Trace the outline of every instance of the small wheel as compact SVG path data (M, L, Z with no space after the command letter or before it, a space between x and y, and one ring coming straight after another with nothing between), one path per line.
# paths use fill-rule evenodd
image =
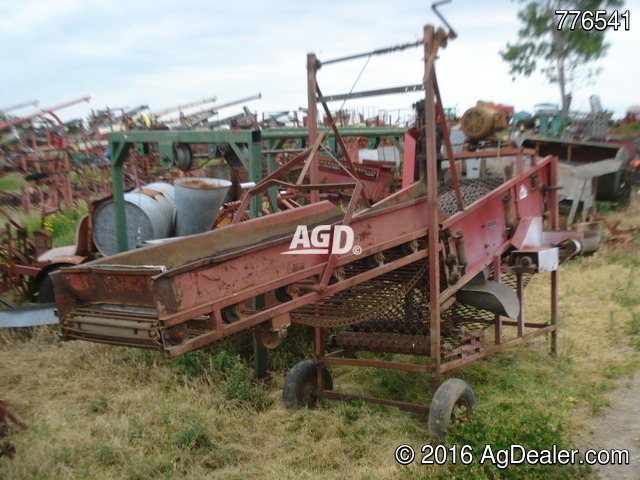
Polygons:
M305 406L312 409L317 403L317 367L315 361L309 359L298 363L290 370L285 379L283 390L283 401L286 407L290 409L298 409ZM326 368L324 377L326 390L332 390L333 386L332 377Z
M275 331L270 329L268 322L257 325L255 328L255 336L256 340L261 347L271 350L279 346L283 339L286 337L287 331L286 329Z
M446 435L451 421L463 415L469 417L476 401L474 394L468 383L458 378L452 378L442 383L435 393L432 400L429 412L429 420L428 425L430 434L435 438L442 438Z
M369 270L382 266L384 263L384 256L382 252L378 252L374 254L369 256L368 256L363 259L364 265Z
M404 255L406 256L418 252L419 248L419 244L417 240L413 240L413 241L400 245L400 252Z
M285 303L292 300L294 298L291 294L291 288L290 284L282 287L275 289L275 296L278 301L282 303Z
M38 291L38 299L39 303L50 303L54 302L54 298L53 281L48 273L43 279L40 284Z
M51 274L59 270L63 267L73 266L73 264L68 263L63 263L51 268L45 273L44 277L40 280L38 288L38 303L53 303L55 299L53 287L53 281L51 277Z
M234 323L240 320L240 313L239 308L237 304L221 308L221 315L224 323L229 324Z

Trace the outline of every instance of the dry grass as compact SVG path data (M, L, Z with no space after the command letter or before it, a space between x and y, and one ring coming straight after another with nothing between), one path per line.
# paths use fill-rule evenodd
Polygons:
M275 366L272 383L264 387L250 382L249 360L236 345L172 361L153 353L79 342L60 343L55 328L38 328L25 337L15 332L0 331L0 395L30 426L10 436L19 451L14 459L0 458L0 479L159 479L335 479L494 478L476 466L464 468L415 466L399 467L393 459L394 448L400 444L421 445L428 443L426 417L361 403L321 402L317 410L287 411L279 400L286 369L298 360L289 348L271 356ZM555 360L548 355L548 340L544 338L476 362L453 372L473 385L479 403L476 418L485 423L454 433L456 441L471 442L477 432L481 442L500 442L501 436L532 438L537 436L570 443L588 426L590 418L606 404L606 393L637 368L640 344L640 281L634 275L640 263L637 244L634 250L604 252L568 263L561 268L559 356ZM415 374L374 370L335 369L333 382L342 389L428 403L428 378ZM529 319L544 319L548 313L548 278L539 275L527 290ZM637 222L640 211L637 206L619 216L625 221ZM500 478L542 478L537 473L511 474L502 471ZM546 478L579 478L583 471L571 470Z

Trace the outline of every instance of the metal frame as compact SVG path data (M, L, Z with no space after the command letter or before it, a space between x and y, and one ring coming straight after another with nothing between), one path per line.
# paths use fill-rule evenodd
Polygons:
M223 131L191 130L189 131L136 131L111 133L109 138L112 156L113 191L115 206L116 232L120 251L127 251L126 223L122 167L129 154L129 150L137 144L154 143L158 145L161 163L165 166L171 166L173 159L173 149L176 144L229 144L236 154L249 174L250 181L259 182L262 177L261 137L260 131ZM260 208L260 199L256 198L251 202L251 217L256 217ZM246 145L248 153L246 157L240 149L239 145Z
M469 342L449 353L441 349L441 314L450 306L453 296L483 270L493 265L497 277L508 268L501 262L509 249L524 247L535 218L547 217L550 230L558 228L556 158L535 159L525 172L521 153L517 155L516 176L464 208L456 167L451 169L457 212L445 218L438 207L436 119L443 111L433 65L438 50L452 35L427 25L423 42L372 52L371 55L424 44L424 60L426 172L423 178L356 215L355 202L367 203L342 139L317 83L316 72L321 64L313 54L308 55L309 119L307 149L252 188L242 200L233 225L199 235L130 252L67 269L53 275L64 337L161 350L172 356L200 348L251 328L264 328L276 334L293 322L315 327L319 395L331 398L357 398L420 412L428 410L425 406L324 391L325 367L330 364L397 369L430 373L434 388L439 384L441 375L451 369L539 335L551 334L552 354L556 352L557 272L551 272L551 312L548 324L527 323L522 312L516 322L495 317L496 336L494 346L483 348L478 334L471 332ZM325 354L325 327L341 325L362 320L365 314L354 315L352 299L357 298L361 311L369 314L372 308L387 307L370 301L355 288L375 279L387 289L390 281L403 286L393 294L401 298L427 270L429 281L430 336L428 365L341 358L338 353ZM226 142L240 152L239 144L248 145L249 158L260 166L260 132L130 132L112 135L115 180L128 150L137 142L157 142L164 162L170 162L174 144ZM298 225L350 225L361 251L285 256ZM337 142L347 157L340 164L351 181L331 186L319 182L318 152L325 148L327 132L319 130L317 103L321 103ZM310 191L311 204L242 222L243 211L261 203L263 193L274 186ZM333 188L354 190L346 212L325 201L319 201L322 193ZM245 308L245 302L290 286L292 298L262 307ZM390 261L354 269L329 284L332 274L342 267L360 267L362 258L393 250ZM440 265L445 254L454 255L463 268L454 272ZM304 161L303 170L295 183L282 181L281 176ZM514 326L517 337L503 340L503 327ZM523 299L521 270L512 269L518 276L518 296ZM402 252L404 246L412 244L419 240L411 253ZM446 144L451 167L457 159ZM318 322L318 311L325 307L327 317ZM232 308L237 308L234 318L224 316ZM560 232L554 232L554 244L562 239ZM133 307L126 309L108 307L113 304ZM429 259L427 267L419 261ZM115 193L122 195L121 184Z
M481 202L464 209L455 160L469 157L465 154L453 155L448 130L435 73L434 65L438 49L445 46L449 38L455 38L455 33L450 29L448 34L441 29L436 31L433 26L425 26L423 41L359 55L321 62L312 53L307 56L308 82L308 106L309 144L317 138L317 103L321 103L328 114L327 101L420 90L425 90L425 103L424 134L426 149L426 171L422 181L426 183L427 196L426 209L428 246L427 250L429 286L440 285L440 258L444 249L442 234L450 225L459 224L461 215L470 218L469 212L487 207L489 202L507 195L523 177L523 161L521 148L509 153L517 154L516 178L495 190ZM325 369L327 365L338 365L394 369L430 373L434 392L440 384L442 374L457 367L541 335L551 334L551 354L556 355L557 335L557 270L551 273L551 314L548 324L524 323L524 302L517 322L504 321L498 314L495 318L495 346L483 349L472 345L469 352L456 360L444 361L441 350L441 315L443 307L456 290L453 286L441 292L439 287L429 288L430 326L430 365L364 359L344 358L341 351L326 354L325 328L315 327L315 352L317 364L317 397L358 400L392 406L419 413L427 413L430 407L391 400L325 390ZM423 84L358 93L323 96L317 84L316 74L320 66L391 51L401 50L420 45L424 46L425 66ZM437 117L444 137L444 143L450 164L455 198L460 214L453 216L442 223L439 217L437 172L436 123ZM495 279L506 269L501 266L501 257L511 245L507 241L488 257L486 262L466 273L458 284L463 284L489 265L493 265ZM558 226L557 190L550 189L548 201L551 206L549 227L554 231ZM551 164L549 182L551 186L557 185L556 160L550 157L544 164ZM503 326L517 326L517 337L503 342ZM522 275L517 273L518 299L523 300ZM317 167L312 163L310 175L317 177ZM541 166L536 167L534 155L534 169L527 173L532 176ZM536 329L525 334L525 327ZM405 177L403 187L409 183Z

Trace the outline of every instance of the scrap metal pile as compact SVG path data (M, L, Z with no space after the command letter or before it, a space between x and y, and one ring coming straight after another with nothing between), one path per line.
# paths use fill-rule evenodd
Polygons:
M0 175L11 173L24 179L20 192L0 191L0 205L7 206L0 213L0 293L11 292L12 297L24 300L54 301L48 274L59 267L83 262L101 255L100 249L93 244L93 210L112 195L111 157L108 137L115 132L128 132L208 124L211 128L232 122L236 125L243 121L250 124L256 120L247 109L241 116L208 122L223 109L260 98L260 94L221 105L210 105L216 98L210 98L150 113L147 107L94 111L86 121L78 120L63 123L58 115L58 111L90 100L87 96L38 110L34 113L23 116L9 115L14 111L30 106L38 107L38 101L26 102L3 109L0 113ZM124 189L130 190L157 179L168 181L184 175L183 171L197 168L195 160L199 153L195 145L193 151L186 144L174 148L169 163L161 162L158 150L130 147L128 163L122 171ZM77 207L84 209L88 205L91 218L82 220L78 228L78 244L51 249L51 232L46 227L46 218L64 208ZM32 237L20 220L20 212L40 212L42 228ZM195 107L207 107L192 113L183 112ZM167 116L176 113L180 114L178 118Z
M220 110L261 98L260 94L219 105L209 105L217 100L215 97L153 112L145 105L134 108L110 109L95 111L85 120L62 122L57 112L83 102L89 102L90 96L85 96L50 107L46 107L24 116L10 116L9 112L32 105L37 106L39 102L33 101L0 110L0 162L4 172L17 171L24 175L26 181L20 195L4 193L0 199L3 204L20 205L28 210L36 207L45 213L55 211L64 206L72 206L81 201L86 202L109 195L111 191L110 154L108 147L108 135L114 132L156 129L208 127L213 128L225 125L255 124L256 120L246 107L242 114L209 122ZM174 175L167 169L163 172L158 171L159 164L155 152L134 152L126 170L125 180L129 188L137 187L153 178L164 175L168 178ZM190 165L181 165L179 157L172 168L187 169ZM199 105L207 108L190 113L184 112ZM167 115L180 114L175 119Z

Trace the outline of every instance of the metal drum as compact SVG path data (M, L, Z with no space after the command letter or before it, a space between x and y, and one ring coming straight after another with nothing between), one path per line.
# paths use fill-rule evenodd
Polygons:
M172 236L176 213L176 206L174 202L174 185L156 182L124 194L128 249L133 249L142 245L148 240L164 238ZM99 252L106 256L112 255L119 252L117 243L116 228L115 201L109 201L100 206L94 213L94 225L93 240Z
M201 177L185 178L175 180L175 199L177 212L176 225L176 236L184 236L209 231L218 212L232 184L229 180Z

